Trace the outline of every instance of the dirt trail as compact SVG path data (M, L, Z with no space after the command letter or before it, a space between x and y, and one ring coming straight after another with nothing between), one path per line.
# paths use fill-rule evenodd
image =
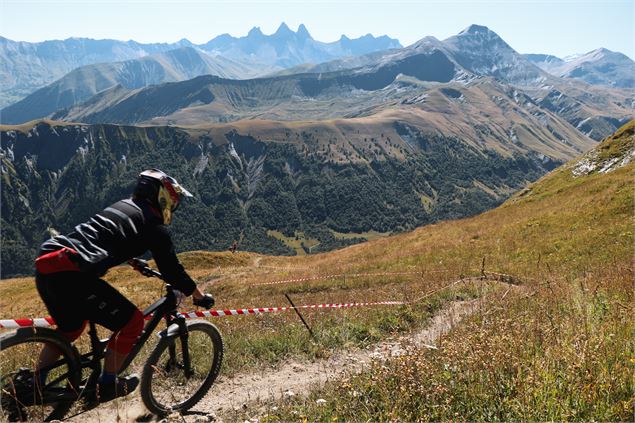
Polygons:
M300 395L307 393L311 388L339 378L350 372L359 372L374 359L383 359L403 354L405 345L434 348L437 340L465 317L475 312L479 304L479 300L453 302L434 316L426 327L417 332L377 344L365 349L339 352L327 359L311 362L292 361L281 364L277 369L268 369L259 373L238 375L232 378L220 377L207 395L193 410L196 414L170 416L167 420L191 423L210 421L216 416L222 417L223 413L239 408L258 410L260 400L277 399L289 394ZM137 394L135 397L124 400L117 400L111 405L98 408L71 420L76 422L99 421L108 421L131 422L152 420L152 416L148 415Z

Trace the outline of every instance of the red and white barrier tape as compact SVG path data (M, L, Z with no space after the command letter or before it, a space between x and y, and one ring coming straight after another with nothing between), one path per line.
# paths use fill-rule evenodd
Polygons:
M233 315L260 314L267 313L272 313L290 310L294 308L289 306L283 307L261 308L255 308L228 310L219 310L197 311L186 313L179 313L186 318L207 317L215 317ZM407 304L406 302L396 301L383 301L379 302L353 303L335 303L331 304L327 303L322 304L304 305L295 307L299 309L311 309L334 308L347 308L364 306L387 305L403 305Z
M473 280L482 280L482 277L470 277L459 279L431 291L413 301L386 301L355 303L328 303L296 306L295 308L301 309L345 308L382 305L406 305L415 303L433 294L462 282ZM282 307L254 308L217 310L195 311L179 314L186 318L207 317L218 317L234 315L241 315L271 313L286 311L294 308L290 306ZM0 320L0 328L41 327L47 327L55 325L54 320L50 317L29 319L30 318ZM500 274L495 274L510 277L510 275ZM150 317L146 315L146 320Z
M54 320L50 317L43 318L36 318L32 319L26 318L18 319L0 320L0 328L16 328L36 326L37 327L46 327L55 325Z
M281 284L297 282L302 282L331 279L342 278L372 277L383 276L417 275L422 275L426 273L433 273L448 272L445 270L431 270L427 271L392 272L370 273L339 274L325 275L291 279L271 281L253 284L252 286L260 286Z
M239 315L257 314L281 312L293 309L295 307L286 306L284 307L252 308L219 310L193 311L179 314L187 319L202 317L217 317ZM14 328L29 327L33 326L38 327L47 327L55 325L54 320L50 317L44 318L26 319L14 319L0 320L0 328ZM345 308L382 305L405 305L409 303L398 301L381 301L379 302L351 303L330 303L297 306L296 308L303 309Z

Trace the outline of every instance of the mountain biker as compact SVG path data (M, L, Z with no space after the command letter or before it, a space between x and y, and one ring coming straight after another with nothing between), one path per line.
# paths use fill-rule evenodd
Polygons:
M57 331L71 343L80 336L89 319L115 332L107 347L102 374L99 379L98 389L100 401L106 401L132 392L139 383L138 376L118 377L118 371L125 358L132 349L143 329L143 315L137 307L113 287L100 278L110 268L150 251L164 280L185 296L193 296L195 305L210 308L215 304L212 295L202 293L180 263L176 255L167 227L182 198L193 196L173 178L158 169L148 169L139 175L132 198L119 201L93 216L88 222L77 225L74 231L65 236L56 236L43 243L36 261L36 286L41 297L57 325ZM46 344L41 352L36 368L40 369L56 361L60 354L54 347ZM41 384L46 380L46 372L35 371Z

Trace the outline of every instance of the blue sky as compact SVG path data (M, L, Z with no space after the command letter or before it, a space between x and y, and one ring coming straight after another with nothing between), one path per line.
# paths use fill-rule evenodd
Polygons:
M104 0L100 1L0 0L0 35L14 40L37 41L74 37L108 38L146 42L173 42L185 37L195 43L205 42L222 33L243 36L254 26L259 26L265 34L273 33L283 20L294 30L303 22L314 38L323 41L334 41L344 34L352 38L369 33L376 35L388 34L406 46L429 34L443 40L473 23L488 26L520 53L547 53L562 57L603 47L635 57L635 0L522 1L512 0L477 1L473 0L427 1L287 1L240 1L166 0L142 1Z

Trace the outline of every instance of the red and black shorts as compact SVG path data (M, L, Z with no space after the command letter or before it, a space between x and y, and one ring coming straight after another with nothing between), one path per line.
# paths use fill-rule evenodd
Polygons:
M37 289L49 312L62 332L71 332L82 331L86 320L92 321L113 331L118 331L131 321L137 311L137 307L113 287L97 276L81 272L70 271L47 274L36 273L36 283Z

